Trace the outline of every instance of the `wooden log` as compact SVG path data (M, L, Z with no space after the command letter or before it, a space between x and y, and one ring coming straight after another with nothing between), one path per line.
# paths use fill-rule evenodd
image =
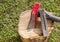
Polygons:
M27 29L30 19L31 15L31 10L26 10L28 11L25 11L20 14L18 26L18 32L21 37L22 42L48 42L50 37L50 35L54 27L53 25L55 24L50 20L47 20L48 24L49 37L48 35L48 37L44 37L42 33L41 20L38 16L38 19L37 28L33 29L35 28L29 29Z

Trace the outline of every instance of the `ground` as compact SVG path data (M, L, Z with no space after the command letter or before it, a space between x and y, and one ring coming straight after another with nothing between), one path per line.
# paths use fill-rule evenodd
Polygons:
M34 3L37 2L41 3L43 8L48 11L55 13L56 16L60 16L59 12L60 14L59 10L60 12L60 0L0 0L0 42L20 42L21 41L19 37L18 30L17 32L18 24L18 19L21 12L26 10L31 9ZM55 22L55 28L52 33L50 38L49 42L60 42L60 25L59 24Z

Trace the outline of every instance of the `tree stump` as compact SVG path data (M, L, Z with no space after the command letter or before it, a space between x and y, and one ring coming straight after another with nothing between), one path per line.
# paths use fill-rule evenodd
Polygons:
M23 42L48 42L50 37L50 35L54 27L53 25L55 24L50 20L47 20L48 26L49 36L48 37L44 37L42 33L41 20L38 16L38 19L37 28L35 28L27 29L30 19L31 15L31 10L27 10L25 11L20 14L18 26L18 32L22 41ZM52 13L46 12L50 14Z

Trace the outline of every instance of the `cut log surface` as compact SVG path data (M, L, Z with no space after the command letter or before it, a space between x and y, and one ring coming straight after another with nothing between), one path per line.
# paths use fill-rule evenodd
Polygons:
M25 11L20 14L18 26L18 32L21 37L22 41L25 42L48 42L48 41L50 37L51 36L45 37L43 37L42 31L41 20L38 16L38 19L37 28L34 28L28 29L28 25L30 20L31 14L31 10L26 10L28 11ZM53 28L53 24L51 20L47 20L48 24L48 30L51 35L51 33L52 31L54 27Z

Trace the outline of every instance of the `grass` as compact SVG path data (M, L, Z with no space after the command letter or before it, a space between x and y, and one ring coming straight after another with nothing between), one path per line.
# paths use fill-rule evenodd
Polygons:
M60 0L29 0L31 1L27 0L0 0L0 42L20 42L21 41L19 35L17 31L18 25L17 27L18 23L18 19L21 12L26 10L31 9L34 3L37 2L41 3L43 8L45 8L45 10L52 12L54 12L56 16L60 16L59 12L60 14L59 10L60 12ZM49 41L50 42L60 42L60 25L57 23L55 23L55 28L51 35L51 37Z

